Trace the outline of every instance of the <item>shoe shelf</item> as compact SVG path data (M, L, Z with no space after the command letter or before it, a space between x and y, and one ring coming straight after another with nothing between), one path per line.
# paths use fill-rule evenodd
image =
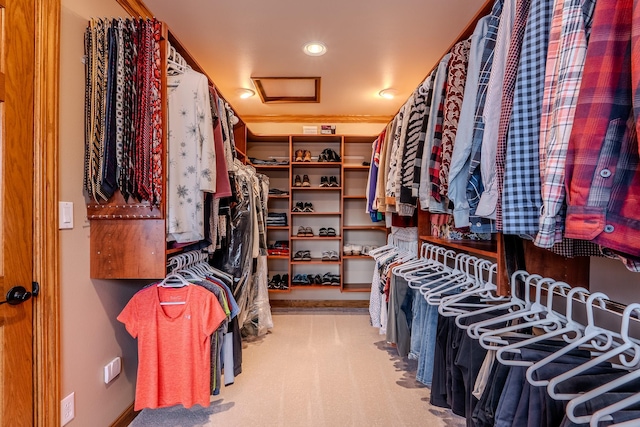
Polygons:
M292 187L291 190L294 191L301 191L299 190L307 191L311 191L309 190L316 191L329 191L342 190L342 187L323 187L314 186L310 187Z
M263 171L267 170L287 170L289 169L289 165L275 165L255 164L251 164L255 169L262 173Z
M253 165L258 172L268 176L271 188L290 193L285 195L275 194L269 196L269 212L287 212L289 226L267 227L267 240L270 245L277 241L288 241L290 256L267 256L270 280L278 274L288 274L289 284L287 289L269 289L269 293L284 293L299 289L336 290L340 292L369 292L373 260L365 255L344 255L342 246L348 243L367 245L383 245L386 241L386 227L372 223L365 212L366 204L366 187L369 167L361 164L371 160L371 146L376 136L300 135L255 136L249 133L247 140L247 155L254 159ZM295 283L294 278L306 276L333 276L333 283ZM293 260L294 255L302 251L310 252L311 259ZM312 212L297 211L297 204L312 204ZM335 235L319 236L320 228L334 228ZM312 228L313 235L296 235L300 227ZM321 259L325 252L333 252L334 259ZM267 162L289 163L274 165Z

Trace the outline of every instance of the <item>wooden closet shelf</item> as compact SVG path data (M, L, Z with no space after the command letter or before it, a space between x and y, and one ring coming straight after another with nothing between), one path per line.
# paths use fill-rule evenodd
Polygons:
M342 166L342 162L291 162L292 166L297 167L305 167L328 168L332 167L336 168Z
M489 241L471 240L453 240L437 238L432 236L423 235L419 237L423 241L433 243L439 245L464 251L473 254L481 255L492 258L497 258L498 253L497 242L493 240Z
M371 283L343 283L342 287L342 291L345 292L370 292L371 290Z
M308 190L319 191L342 190L342 187L297 187L293 186L292 185L291 190L301 190L310 191Z
M384 226L363 225L362 225L344 225L342 230L368 230L387 231L387 228Z
M259 164L255 164L251 163L251 166L258 170L287 170L289 169L289 165L273 165Z

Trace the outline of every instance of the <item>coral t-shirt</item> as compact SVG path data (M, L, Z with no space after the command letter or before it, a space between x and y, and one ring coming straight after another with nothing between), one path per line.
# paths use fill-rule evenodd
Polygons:
M173 288L153 286L144 289L135 294L116 319L124 324L131 336L138 339L138 366L135 405L135 410L163 407L181 404L188 408L196 404L208 407L210 400L210 336L227 317L214 294L201 287L190 285L179 288ZM160 301L185 301L185 304L173 305L161 305Z

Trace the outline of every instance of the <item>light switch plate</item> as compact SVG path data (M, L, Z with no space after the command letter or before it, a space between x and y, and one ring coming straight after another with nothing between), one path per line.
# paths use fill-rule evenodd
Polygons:
M73 202L59 202L59 229L73 229Z

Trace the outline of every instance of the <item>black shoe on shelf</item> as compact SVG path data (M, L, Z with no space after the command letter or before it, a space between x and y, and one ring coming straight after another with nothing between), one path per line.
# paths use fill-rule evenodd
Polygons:
M329 180L326 176L322 176L320 180L320 187L326 187L330 186Z
M312 203L308 202L306 202L304 203L303 212L314 212L314 209Z
M302 185L302 181L300 175L296 175L294 179L294 183L293 186L296 187L301 187Z
M331 187L339 187L339 185L335 176L330 176L328 180L330 188Z
M304 204L301 202L297 202L295 206L292 208L292 212L303 212L304 210Z
M310 187L310 183L309 176L305 174L302 179L302 187Z

